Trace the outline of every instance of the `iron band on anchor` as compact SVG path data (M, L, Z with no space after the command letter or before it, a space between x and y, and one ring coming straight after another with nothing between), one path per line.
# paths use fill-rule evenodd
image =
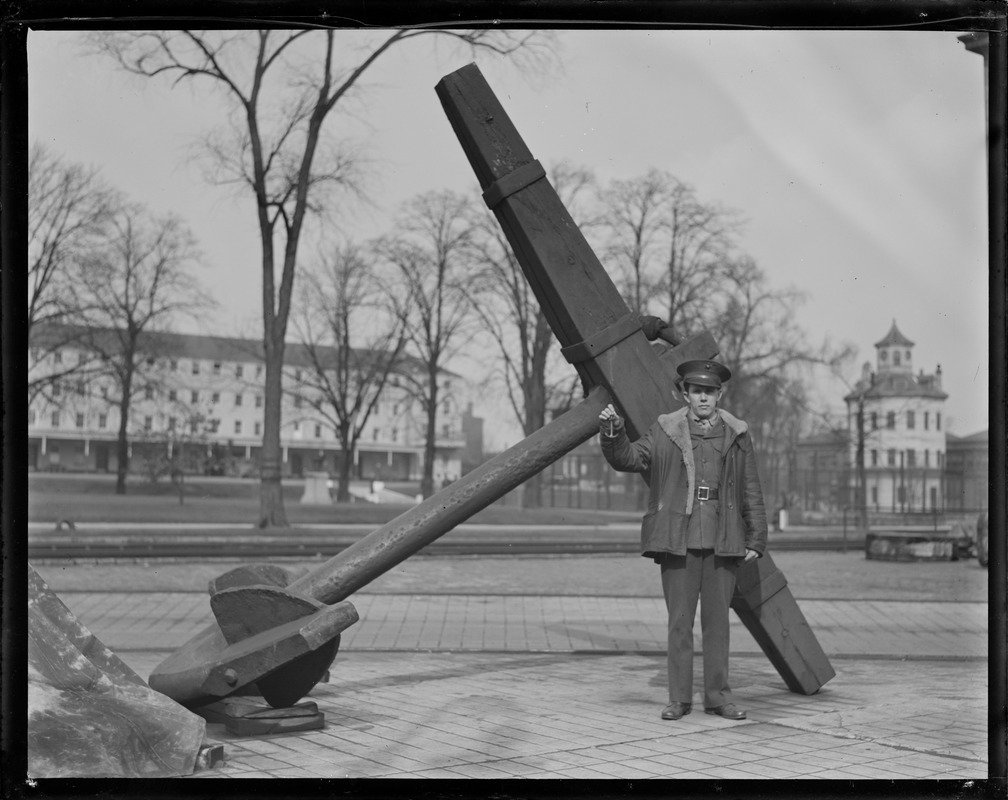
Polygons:
M487 187L483 194L483 198L488 208L492 210L509 196L523 189L546 176L546 171L538 160L534 160L499 178Z
M637 315L628 314L582 341L560 349L568 363L575 364L595 358L642 328L641 321Z

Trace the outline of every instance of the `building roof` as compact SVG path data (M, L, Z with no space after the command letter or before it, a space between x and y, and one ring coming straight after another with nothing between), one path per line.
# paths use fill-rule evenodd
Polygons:
M949 433L946 434L947 439L951 442L962 444L985 444L989 442L989 430L985 430L966 436L959 436Z
M800 448L817 447L846 447L849 441L849 436L846 430L839 430L819 432L800 438L795 445Z
M881 372L875 376L874 382L869 385L863 380L858 381L853 391L844 397L845 401L852 402L858 399L863 391L865 399L879 399L889 397L922 397L943 400L949 396L937 386L936 376L919 374L915 376L909 373L889 372Z
M149 331L140 336L140 345L142 350L159 358L174 357L217 362L263 363L265 358L262 340L218 336L214 335ZM95 346L109 348L116 345L123 331L109 328L90 328L82 326L51 325L32 330L31 343L71 347L75 344L86 346L89 341ZM313 364L306 345L289 341L285 347L284 363L286 367L312 368ZM412 356L405 355L400 358L400 371L407 369L418 371L425 369L423 362ZM321 358L335 358L338 351L333 347L322 346L318 348ZM439 373L451 377L459 377L456 373L442 368ZM368 352L358 349L357 353Z
M875 344L875 348L893 345L912 347L914 343L905 337L898 329L894 318L892 325L889 331L884 338Z

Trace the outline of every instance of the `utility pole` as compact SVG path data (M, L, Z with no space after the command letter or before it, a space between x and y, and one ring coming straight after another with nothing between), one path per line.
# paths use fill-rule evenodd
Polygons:
M906 514L906 485L904 481L904 474L903 470L906 457L906 450L899 450L899 514Z
M868 522L866 492L865 441L865 421L864 417L865 393L863 388L857 399L856 425L857 429L856 460L856 495L855 499L858 515L858 526L860 530L867 531L868 527Z

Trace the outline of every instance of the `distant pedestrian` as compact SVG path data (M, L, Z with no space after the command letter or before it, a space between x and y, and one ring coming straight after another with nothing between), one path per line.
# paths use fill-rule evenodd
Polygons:
M616 470L644 473L650 485L649 504L642 521L642 554L658 562L668 613L668 675L669 703L660 714L663 719L678 720L692 711L693 629L698 597L701 605L705 712L734 720L745 719L746 713L734 704L728 680L729 612L738 565L764 555L767 538L766 511L752 443L746 423L718 407L731 370L715 361L686 361L678 369L688 406L660 416L644 435L632 443L626 435L624 421L611 404L600 414L601 448L606 459Z

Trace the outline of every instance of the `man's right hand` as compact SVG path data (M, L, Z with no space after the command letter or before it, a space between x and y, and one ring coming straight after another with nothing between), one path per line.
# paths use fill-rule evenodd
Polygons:
M602 435L612 438L622 431L624 424L622 417L617 413L613 405L609 404L601 412L599 416L600 424L600 431Z

